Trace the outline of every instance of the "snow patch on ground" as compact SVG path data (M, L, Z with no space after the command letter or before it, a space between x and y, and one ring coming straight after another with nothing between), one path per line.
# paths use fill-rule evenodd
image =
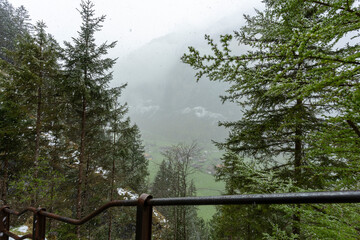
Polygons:
M18 232L25 233L28 231L29 227L24 225L22 226L21 226L16 229Z
M166 224L165 227L168 227L167 222L168 224L168 220L166 220L164 216L155 209L153 209L153 213L155 216L160 222L161 223Z
M79 164L80 162L78 158L78 157L80 154L80 152L76 150L71 154L71 155L74 160L74 164Z
M137 200L139 197L139 195L131 192L131 191L121 188L118 188L117 190L119 195L124 197L125 200Z
M109 171L108 170L104 170L102 167L98 167L95 171L95 173L100 174L101 174L105 179L107 174L108 176Z
M50 146L55 146L56 144L57 138L54 136L52 131L47 131L49 132L44 132L42 133L42 137L43 137L50 142L47 144Z
M29 227L25 225L23 225L21 226L10 230L11 232L15 232L16 230L16 232L25 233L29 233ZM9 240L16 240L11 237L9 237ZM1 235L4 233L0 233L0 237L4 235ZM22 235L19 235L19 237L22 237ZM47 240L46 237L45 240Z

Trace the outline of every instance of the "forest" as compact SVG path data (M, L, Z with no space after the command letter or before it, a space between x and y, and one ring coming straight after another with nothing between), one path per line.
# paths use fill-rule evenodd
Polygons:
M263 0L264 8L251 15L244 15L245 23L232 33L215 36L205 35L206 51L191 45L181 58L182 64L195 70L194 81L224 82L229 86L218 101L234 103L241 113L240 119L219 121L219 126L229 130L226 140L213 142L222 154L219 164L215 168L215 180L225 183L224 195L273 193L360 190L360 49L359 40L360 18L360 3L354 0ZM30 23L30 15L24 7L15 8L8 0L0 0L0 204L19 209L29 206L46 207L47 211L79 220L103 204L116 199L131 199L145 192L157 197L179 197L196 196L197 191L192 176L195 171L192 163L201 157L201 148L197 142L175 144L161 149L162 160L153 182L149 182L149 163L139 127L128 116L129 105L119 99L128 84L112 87L114 65L117 59L107 57L118 41L99 43L96 38L106 23L105 15L98 16L95 6L90 0L82 0L78 10L81 20L77 35L60 45L52 35L46 32L46 22ZM360 208L358 204L297 204L293 205L268 205L218 206L214 215L207 222L199 216L195 206L157 207L153 215L153 239L197 240L204 239L360 239ZM135 239L135 208L115 208L79 227L52 221L47 222L47 239ZM14 231L25 222L31 225L32 218L26 215L12 221Z

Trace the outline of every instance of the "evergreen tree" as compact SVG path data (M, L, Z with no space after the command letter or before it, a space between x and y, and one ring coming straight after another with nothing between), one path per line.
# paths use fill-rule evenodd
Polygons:
M91 144L97 144L99 135L97 133L103 132L107 121L106 117L109 110L110 110L111 96L108 84L112 77L112 73L108 72L115 63L115 59L106 58L102 58L107 54L108 50L115 47L116 41L109 44L104 43L97 47L95 40L95 33L101 30L101 23L105 20L105 16L97 17L94 16L94 4L89 1L82 1L80 13L82 20L82 25L77 38L73 38L73 44L65 42L66 49L64 55L66 74L66 81L63 83L66 88L71 105L69 111L70 113L68 117L72 122L69 134L70 138L73 142L78 144L78 170L76 210L76 217L81 219L83 206L85 185L88 180L84 170L88 171L92 168L93 158L91 154ZM73 121L78 123L77 127Z
M20 136L26 121L26 117L21 112L15 99L8 94L6 85L8 84L8 76L6 73L4 64L1 60L10 61L12 60L6 55L6 51L15 49L15 44L17 41L17 37L24 34L28 31L29 27L28 23L29 17L25 8L23 7L16 9L6 0L0 0L0 65L0 77L1 107L1 118L0 122L1 128L1 144L2 148L1 153L1 177L0 184L1 200L6 201L9 182L11 176L20 166L14 162L8 162L19 157L21 155L15 150L21 148L21 141Z
M192 162L198 157L200 151L195 142L189 145L181 144L169 147L162 153L166 159L161 163L160 168L156 176L152 189L152 193L154 197L159 197L163 198L170 197L179 197L196 196L196 190L193 182L190 177L194 170L191 166ZM164 230L163 237L165 239L206 239L208 236L202 236L204 226L202 226L201 220L197 217L196 208L193 206L175 206L173 207L158 207L159 210L169 222L169 229Z
M329 155L333 161L340 160L345 164L336 170L336 177L331 181L327 182L328 186L338 189L358 189L359 171L357 167L359 160L359 139L360 135L359 126L359 79L359 44L357 40L359 36L356 32L359 28L359 6L353 1L341 1L306 1L299 4L299 1L274 1L273 6L279 14L291 17L302 7L313 9L313 13L319 19L317 23L308 28L293 35L291 41L282 47L287 50L283 60L279 61L278 65L283 65L287 62L293 64L293 57L289 53L297 50L302 62L309 61L318 67L303 73L308 80L308 84L304 85L297 84L297 88L289 89L293 94L297 94L301 97L306 97L315 93L319 96L318 103L327 107L328 113L324 115L327 124L319 131L313 134L312 138L313 150L311 155ZM312 49L311 45L326 46L331 47L331 51L323 51L320 47ZM317 170L326 173L333 170L323 166ZM277 78L281 81L283 73L278 73ZM287 87L278 85L276 89L280 90ZM340 184L339 179L343 179L345 184ZM298 44L302 48L295 48Z
M121 171L124 178L122 179L124 186L136 192L142 192L147 189L145 189L146 179L148 175L147 169L148 165L148 161L144 155L145 151L141 139L140 131L137 125L133 125L124 129L121 139L119 139L120 145L124 147L125 151L122 157Z
M113 92L113 103L109 124L106 131L109 145L107 147L107 151L105 151L106 157L100 164L101 169L103 169L108 173L109 187L109 200L112 201L117 195L117 190L120 188L139 193L144 192L146 180L148 174L147 170L148 162L144 156L144 147L141 141L140 131L136 125L131 125L130 119L125 117L128 110L126 104L122 105L118 104L118 98L120 93L118 90L124 89L126 85L120 86L120 88ZM119 220L125 216L114 213L115 211L110 210L108 214L109 216L109 220L108 239L118 236L115 231L114 235L112 229L113 221L118 227L120 223L124 228L132 223L123 219Z
M15 45L17 37L21 36L28 32L30 27L29 20L29 16L27 10L22 6L16 9L6 0L1 0L0 3L0 58L7 61L11 61L6 55L5 51L8 50L15 51Z
M27 34L17 40L17 44L14 51L7 51L7 58L11 59L10 63L3 62L4 69L7 80L4 83L4 91L14 99L15 98L20 110L23 111L29 120L27 127L22 129L23 135L27 138L24 142L25 148L17 150L22 152L21 161L30 163L30 168L33 173L31 179L26 180L31 185L32 201L32 205L37 205L39 192L42 187L38 184L40 176L38 176L40 161L42 159L50 162L46 147L49 141L45 135L49 133L54 125L53 121L55 116L56 109L56 105L52 105L57 86L55 81L59 79L59 66L58 62L59 50L57 43L51 36L45 33L45 24L42 22L38 22L34 29L33 35ZM18 176L18 180L22 179Z
M152 189L152 195L156 197L160 197L167 198L172 196L172 192L173 190L170 186L170 185L173 181L173 173L174 171L169 161L163 160L160 165L157 173L155 177L154 182Z
M210 80L230 82L231 86L223 100L238 103L243 107L243 117L240 121L220 123L231 130L229 137L225 143L217 144L221 148L225 149L231 153L224 156L224 162L237 163L229 166L242 166L240 162L246 163L242 158L238 158L236 154L250 158L254 168L262 172L271 172L281 181L294 183L292 190L300 191L318 189L335 189L333 183L344 177L338 169L349 169L347 165L350 161L333 157L328 152L315 149L330 142L323 137L324 128L336 135L341 131L332 132L339 124L331 128L330 122L325 120L337 109L329 105L325 95L332 91L335 97L340 96L329 85L329 89L313 91L318 82L336 81L326 76L334 74L326 64L331 59L336 63L337 52L333 50L334 39L322 41L321 34L317 35L316 30L326 22L327 14L318 12L313 3L308 4L301 1L276 1L265 1L266 9L262 12L258 11L255 17L245 16L247 24L234 34L220 37L221 48L208 36L206 37L214 55L201 55L195 48L190 48L190 54L184 55L183 60L197 70L197 80L206 75ZM280 209L280 211L266 211L267 207L261 207L261 218L255 211L236 211L241 216L257 220L249 225L254 228L248 231L245 223L240 225L239 230L232 233L232 237L257 239L266 231L271 236L273 226L286 236L306 238L311 236L308 231L301 232L300 229L306 229L304 223L308 221L320 221L307 218L311 213L302 218L301 211L297 207ZM248 175L249 168L241 168L226 174L230 176L238 176L235 183L229 178L224 179L233 187L228 189L228 194L239 193L254 193L260 190L266 192L266 188L258 188L252 184L250 189L246 186L250 178L240 178ZM249 46L249 52L237 56L232 53L230 42L234 38L242 45ZM220 208L219 217L228 217L229 221L234 221L226 208ZM322 135L322 143L317 145L314 138ZM223 231L225 226L219 226L225 222L218 221L219 232ZM290 215L293 220L290 224L285 221ZM220 176L226 169L217 169ZM282 188L270 188L274 193ZM344 69L340 65L338 71L343 73ZM337 218L337 224L341 225L341 221ZM352 101L344 101L348 104Z
M22 133L25 129L28 119L19 106L15 98L6 92L6 88L4 85L4 76L0 76L0 124L0 170L0 198L3 202L3 204L8 204L8 190L10 181L15 179L18 177L16 173L22 170L21 162L18 160L21 155L20 151L22 148L23 142L21 138Z
M0 60L0 143L1 170L0 175L0 189L1 199L18 209L22 205L46 205L49 211L67 215L72 212L78 218L102 204L119 197L118 189L122 188L131 191L145 191L148 161L144 158L144 147L142 143L139 128L126 118L127 106L119 103L119 97L126 84L112 89L108 85L112 77L111 68L116 61L105 57L108 50L114 47L116 43L96 45L94 34L101 29L104 16L98 18L94 17L94 5L89 1L82 1L80 12L83 22L78 38L73 38L73 43L64 42L66 47L62 53L62 70L59 64L59 47L54 39L45 32L46 25L39 21L30 34L25 32L13 44L13 49L4 51L4 60ZM103 238L108 231L110 238L130 238L134 236L134 208L120 213L112 213L93 220L84 228L83 236L89 238ZM56 234L62 239L81 238L78 228L77 235L68 232L73 228L49 220L47 231ZM119 231L111 231L112 225L125 230ZM78 183L74 192L74 182Z
M253 48L240 56L233 55L230 46L230 42L233 38L232 34L221 37L222 50L218 47L210 37L206 36L208 43L213 48L214 55L206 55L202 56L194 48L190 48L190 54L184 56L182 60L198 70L197 80L206 75L212 81L224 81L232 84L227 95L222 97L223 101L229 101L237 103L243 108L243 116L241 120L234 122L224 122L220 124L232 130L226 142L218 146L254 159L269 169L276 168L283 169L286 176L290 176L301 185L311 183L301 180L306 178L304 166L312 159L304 161L308 147L307 140L309 133L318 130L322 123L322 119L318 116L324 111L321 106L313 103L316 101L317 95L310 95L306 98L284 91L273 91L277 84L276 73L281 72L286 72L283 81L289 84L299 82L306 83L307 79L302 77L302 73L314 67L308 61L289 69L287 65L281 67L276 64L282 57L282 44L286 44L291 38L295 28L307 28L316 18L303 11L291 19L284 19L275 14L268 1L268 6L264 12L258 12L255 17L246 16L247 25L234 34L237 41L242 44Z
M64 89L68 94L67 119L69 128L66 135L70 142L74 143L72 166L77 166L77 182L76 217L80 219L84 212L89 212L100 203L116 197L117 188L123 188L138 191L144 189L145 181L147 174L147 161L143 155L144 151L138 127L130 124L130 119L126 119L127 105L118 103L118 98L126 85L111 89L108 85L112 77L111 69L116 60L105 57L109 49L115 47L116 42L102 44L98 46L95 41L95 33L101 30L105 16L95 17L94 12L94 5L89 1L82 1L80 13L83 21L78 38L73 38L73 43L65 42L66 47L64 51L65 71ZM127 224L129 221L120 221L125 216L116 215L116 222L111 210L107 223L95 221L88 225L87 232L87 237L104 234L107 225L108 239L123 233L112 232L112 225ZM98 231L93 229L93 224L104 226ZM80 236L80 231L78 227L76 235ZM132 236L132 230L129 235Z
M123 128L121 126L123 122L121 120L127 110L128 109L123 106L118 107L117 104L117 98L115 95L115 105L113 108L111 115L110 126L109 133L108 133L112 142L112 145L110 149L112 150L111 158L112 162L111 166L110 189L110 194L109 200L112 201L114 200L114 193L116 190L114 184L115 186L115 179L117 166L116 163L116 153L119 151L116 142L119 137L119 130ZM113 215L111 210L109 210L109 223L108 236L108 240L112 240L112 219Z

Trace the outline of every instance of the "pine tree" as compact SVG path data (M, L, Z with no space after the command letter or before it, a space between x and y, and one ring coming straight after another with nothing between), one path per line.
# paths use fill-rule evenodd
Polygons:
M16 39L29 31L30 25L28 22L29 20L29 16L27 10L22 6L16 9L6 0L1 0L0 3L0 58L7 61L11 61L11 59L7 57L5 51L7 50L14 51L15 47Z
M117 167L116 164L116 158L115 153L117 153L118 149L116 142L119 137L119 131L122 127L122 123L121 121L123 117L123 115L127 112L127 108L123 106L118 107L117 101L118 101L116 93L114 97L115 101L115 105L113 108L111 115L109 134L110 137L112 142L112 145L110 149L112 150L111 159L112 160L110 178L110 194L109 200L112 201L114 200L115 184L115 176ZM111 210L109 210L109 221L108 236L108 240L112 240L112 219L113 215Z
M8 204L8 190L10 181L11 181L17 178L16 173L22 171L21 162L17 160L21 156L20 151L22 150L23 142L21 138L22 132L26 129L28 118L21 110L17 102L17 98L14 99L12 94L8 94L6 84L4 87L4 76L0 76L0 124L0 170L0 198L3 202L3 204Z
M6 73L7 79L6 85L4 91L16 98L20 109L26 114L29 119L27 129L22 129L24 135L28 138L24 144L27 148L22 155L22 160L32 162L31 167L31 171L33 171L33 175L29 181L32 186L32 194L31 201L32 205L38 205L39 192L42 187L38 184L40 176L38 176L39 170L40 160L48 158L45 146L48 140L44 138L45 130L50 131L53 125L52 121L54 118L54 107L56 110L56 105L48 105L51 103L57 88L56 82L59 78L59 66L58 62L59 52L59 48L56 42L51 35L46 34L45 30L46 26L43 22L38 22L34 27L34 31L33 35L27 34L17 40L17 44L14 51L7 51L7 58L12 61L4 64L4 69Z
M70 131L74 134L69 138L79 146L78 155L78 170L76 210L76 217L81 219L84 199L84 186L87 180L84 170L88 171L91 166L92 157L90 153L90 144L96 144L97 133L102 131L107 119L105 119L110 108L110 93L108 87L108 83L112 79L112 75L109 71L115 63L115 59L106 58L102 58L107 54L108 50L115 47L116 41L109 44L104 43L97 47L95 40L95 33L101 29L105 16L97 17L94 16L94 4L89 1L82 1L80 13L82 20L82 25L77 38L73 38L73 44L65 42L66 49L64 54L65 65L67 78L64 84L69 95L68 96L71 103L70 110L69 119L79 123L78 127L72 124ZM75 129L81 129L77 132Z
M101 153L106 156L99 164L100 168L107 172L108 172L109 200L112 201L117 195L117 189L122 188L134 192L139 193L144 190L146 181L148 174L147 170L148 162L144 156L144 147L141 141L140 131L136 125L131 125L131 121L126 115L128 108L126 104L119 104L119 97L126 84L125 84L117 88L112 90L112 107L110 113L109 121L106 130L107 143L105 152ZM117 224L123 224L121 225L132 224L127 221L118 222L119 215L110 210L108 214L109 216L108 239L112 239L114 236L112 229L113 221Z
M16 9L6 0L0 0L0 6L0 75L1 109L1 118L0 122L1 128L1 175L0 186L1 198L5 203L7 200L7 194L9 182L11 178L16 177L11 173L18 171L20 168L19 164L14 162L8 162L12 159L16 159L20 156L19 152L14 151L20 149L22 145L20 138L21 132L24 128L26 120L26 116L19 111L19 107L15 99L7 93L8 77L9 77L5 70L6 63L1 61L3 60L10 62L11 58L7 56L6 51L15 51L16 38L26 33L29 29L28 21L29 17L25 8L23 7Z
M71 206L76 205L76 217L81 219L82 213L90 211L102 204L118 197L117 190L122 188L137 192L146 189L147 168L148 162L144 156L144 147L142 143L139 128L126 118L127 108L126 104L120 104L119 97L126 84L112 89L108 85L112 77L111 68L116 60L106 58L107 51L115 46L116 42L96 46L94 34L101 29L105 16L94 17L94 5L89 1L82 1L80 12L83 22L78 38L73 38L73 43L66 43L61 55L63 65L61 71L59 64L59 48L55 40L45 32L45 24L41 22L34 26L32 34L25 33L14 42L14 51L6 50L5 60L0 60L1 67L0 76L0 139L1 143L0 150L1 165L0 180L1 199L10 203L14 201L17 207L22 204L41 205L45 202L49 211L67 214L74 211ZM101 238L108 232L109 238L130 237L134 235L133 226L133 210L111 214L93 220L85 227L82 235L91 238ZM50 222L46 225L62 238L74 238L75 234L69 233L70 228ZM111 223L118 227L123 226L124 230L111 232ZM73 181L78 183L74 192ZM78 228L76 237L81 237ZM8 196L8 189L12 190Z

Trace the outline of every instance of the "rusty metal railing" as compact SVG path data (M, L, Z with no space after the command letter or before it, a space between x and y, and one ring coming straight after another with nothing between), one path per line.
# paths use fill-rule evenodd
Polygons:
M157 198L153 199L149 194L143 194L136 200L122 200L109 202L82 219L73 219L47 212L44 208L37 208L29 207L19 212L13 210L6 206L0 207L0 240L9 240L9 236L15 239L27 239L44 240L46 232L46 218L52 219L75 225L81 225L95 217L109 208L119 206L137 206L136 225L136 240L150 240L152 236L152 220L153 206L195 205L234 205L257 204L298 204L321 203L360 203L360 191L339 191L337 192L313 192L291 193L267 194L237 195L214 196L206 197L163 198ZM15 234L10 232L10 214L19 216L29 211L33 213L33 233L20 237Z

